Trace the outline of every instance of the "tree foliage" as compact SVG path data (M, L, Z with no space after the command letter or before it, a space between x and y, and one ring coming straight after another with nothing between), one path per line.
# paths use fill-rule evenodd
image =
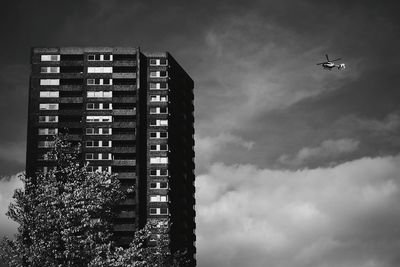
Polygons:
M173 258L169 252L168 223L161 224L156 221L150 223L135 233L135 237L128 248L117 247L112 240L112 219L115 215L115 206L126 197L116 177L106 172L88 173L86 166L81 164L79 157L79 147L72 147L65 139L57 137L54 141L54 148L47 157L55 162L54 168L45 173L39 173L33 176L21 176L25 188L15 190L14 203L10 204L7 215L20 225L14 239L4 238L0 245L0 255L10 267L59 267L63 266L114 267L183 266L192 266L184 264L183 257L177 254Z
M115 205L123 199L124 195L120 188L119 181L113 176L105 172L101 173L89 173L84 165L80 164L78 156L79 147L72 148L65 140L57 137L54 141L54 149L48 154L48 158L53 159L56 167L45 173L39 173L33 177L25 176L21 177L25 188L14 191L15 202L10 204L7 215L19 224L18 231L14 240L4 239L2 243L2 256L10 266L87 266L96 255L98 250L112 245L112 227L111 220L114 215Z

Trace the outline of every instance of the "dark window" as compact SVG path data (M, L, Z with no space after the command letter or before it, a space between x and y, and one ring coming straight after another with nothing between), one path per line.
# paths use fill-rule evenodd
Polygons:
M105 54L104 56L104 60L110 60L110 54Z
M166 208L160 208L160 214L168 214L168 209Z
M115 61L120 60L134 60L136 59L136 55L132 54L117 54L113 55L114 62Z
M166 65L167 63L167 59L163 58L164 59L160 59L160 65Z
M167 150L167 145L165 144L161 144L160 146L160 150Z
M61 60L66 61L82 61L84 56L81 54L77 54L73 55L61 55L60 58Z

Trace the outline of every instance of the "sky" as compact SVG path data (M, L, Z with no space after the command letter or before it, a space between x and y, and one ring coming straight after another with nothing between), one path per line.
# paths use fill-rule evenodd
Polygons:
M11 200L13 190L22 185L17 177L25 168L25 157L30 46L138 46L147 51L169 51L195 81L195 114L197 258L199 267L225 266L314 267L400 267L400 119L400 52L400 20L398 16L399 4L394 1L319 1L315 0L293 1L284 0L222 1L105 1L46 1L5 1L0 12L0 59L0 235L12 235L17 227L4 214ZM326 52L332 58L341 57L347 69L327 71L315 64L324 60Z

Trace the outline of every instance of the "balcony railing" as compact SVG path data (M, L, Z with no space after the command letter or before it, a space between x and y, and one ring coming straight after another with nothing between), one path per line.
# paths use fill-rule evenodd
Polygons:
M124 231L122 232L129 231L135 231L136 229L136 228L135 224L116 224L113 226L113 230L118 232L119 231Z
M112 140L135 140L136 138L137 137L133 134L113 134L112 136ZM127 123L126 121L125 123Z
M122 211L118 214L118 218L135 218L136 216L136 212L134 211Z
M128 159L122 159L118 160L113 160L112 163L113 166L132 166L136 165L136 160Z

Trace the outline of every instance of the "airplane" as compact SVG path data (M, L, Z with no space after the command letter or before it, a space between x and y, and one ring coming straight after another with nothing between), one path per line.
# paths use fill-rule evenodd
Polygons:
M338 64L332 63L335 61L341 60L341 58L338 58L334 60L329 60L329 58L327 54L325 55L327 60L326 62L322 62L315 65L322 65L323 68L326 69L332 70L332 68L336 67L340 70L341 69L345 69L345 65L344 63Z

